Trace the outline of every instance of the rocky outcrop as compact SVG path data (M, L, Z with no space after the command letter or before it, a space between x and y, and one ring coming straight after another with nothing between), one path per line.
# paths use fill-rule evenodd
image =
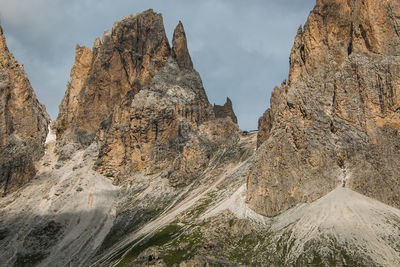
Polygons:
M6 44L6 40L0 26L0 186L3 194L15 190L27 182L35 176L36 170L33 162L40 159L44 152L44 144L47 134L49 119L44 107L39 103L21 64L17 62L9 51Z
M227 118L225 117L231 118L232 122L235 122L233 123L237 124L237 118L235 114L233 109L232 102L229 97L227 97L226 102L223 106L222 106L215 104L214 103L213 109L216 118Z
M115 23L111 33L105 32L102 42L97 38L92 52L87 48L77 46L75 64L71 71L71 81L68 85L66 94L60 107L60 114L57 120L58 153L61 159L68 159L77 148L85 147L95 141L100 149L96 169L100 172L119 181L133 172L140 171L148 173L161 172L170 179L171 184L179 184L199 175L215 153L215 149L208 147L219 143L230 143L231 141L222 141L218 138L237 140L238 126L220 119L216 128L210 121L215 121L215 116L206 94L199 74L195 71L187 46L186 36L181 21L177 26L174 32L171 49L166 36L161 15L149 10L134 16L129 16ZM225 130L215 129L226 126Z
M170 47L165 32L161 15L149 10L140 14L128 17L114 24L111 33L105 31L102 40L96 39L92 51L84 47L76 47L76 53L75 64L71 71L71 80L67 87L67 91L60 107L60 111L57 120L57 137L59 144L72 142L81 146L87 146L92 142L101 123L109 117L115 107L119 105L125 96L129 96L137 94L143 86L148 86L154 76L166 63L171 54Z
M172 185L186 183L199 176L206 167L215 152L215 138L217 143L224 143L226 139L237 140L231 136L239 134L237 127L227 122L218 122L216 130L214 126L214 116L212 107L208 101L200 76L193 68L187 46L182 24L180 22L174 32L173 46L170 57L164 66L153 78L148 86L142 87L141 91L135 95L126 96L123 102L114 112L108 121L103 124L98 136L100 150L98 162L98 170L102 173L120 180L132 172L139 171L150 173L162 172L164 177L168 178ZM225 131L220 129L225 126Z
M398 177L400 170L400 112L399 84L400 78L400 47L399 28L400 4L396 1L368 1L319 0L311 13L305 26L298 31L290 57L289 81L274 89L271 99L271 107L260 120L259 129L259 148L248 179L247 202L252 209L267 216L274 216L299 203L313 201L323 196L338 186L346 187L395 207L400 207L400 181Z
M178 64L180 68L189 70L193 69L193 65L187 46L187 41L186 36L183 25L180 20L179 22L173 33L173 39L172 43L173 47L172 52L172 56L174 57Z
M205 95L198 72L185 70L181 71L176 61L171 57L164 68L154 77L150 86L142 90L136 95L128 99L119 107L115 111L109 121L104 123L98 137L100 150L98 164L102 173L114 177L133 171L144 171L148 173L163 171L174 183L180 181L180 177L172 178L171 174L180 169L186 173L192 168L199 169L201 165L206 163L200 150L193 152L193 145L188 145L195 140L201 125L213 118L212 109ZM185 163L188 158L193 159L197 158L193 165Z
M271 110L269 109L268 108L260 118L259 117L258 124L257 143L257 148L261 146L269 137L269 136L272 126Z

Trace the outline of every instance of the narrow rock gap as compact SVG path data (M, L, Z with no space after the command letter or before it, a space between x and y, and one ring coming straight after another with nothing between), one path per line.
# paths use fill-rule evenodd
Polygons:
M367 37L367 33L363 26L360 23L359 27L361 34L367 49L372 52L372 48Z
M349 57L352 54L353 50L353 22L351 22L350 29L350 40L347 51Z
M7 176L4 187L3 197L6 196L8 186L11 175L11 171L9 169L7 172L6 178Z
M377 79L377 84L376 84L378 92L378 96L380 104L381 113L384 114L385 112L384 95L384 91L381 79L381 78L378 74Z

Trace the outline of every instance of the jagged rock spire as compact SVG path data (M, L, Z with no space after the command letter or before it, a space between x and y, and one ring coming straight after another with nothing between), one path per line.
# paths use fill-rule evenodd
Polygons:
M181 21L180 20L174 31L172 45L173 43L173 55L177 62L180 68L185 69L193 69L193 64L188 49L186 36L183 25Z
M86 146L91 143L102 122L108 118L115 107L119 105L126 95L134 96L144 87L149 85L152 78L166 63L171 54L171 50L165 32L162 15L154 12L150 9L141 13L125 17L121 20L114 23L112 32L105 31L102 40L96 39L92 52L82 47L76 50L75 64L71 72L71 80L67 87L67 91L61 105L57 121L57 135L58 143L75 143L81 146Z
M175 29L172 50L167 40L161 14L154 13L151 9L144 12L126 17L114 23L112 31L104 33L102 40L97 38L91 52L88 48L77 46L75 64L71 72L71 79L62 103L57 121L57 150L61 161L66 160L78 149L96 142L99 152L96 167L97 171L115 179L122 180L130 175L132 171L154 173L164 169L171 184L175 185L188 182L199 175L212 157L212 153L198 146L209 137L197 138L199 134L207 135L212 132L221 132L222 140L228 135L238 135L238 127L229 120L220 120L215 126L211 121L215 120L214 112L205 92L200 76L194 69L187 47L185 32L181 21ZM226 105L232 106L229 99ZM209 142L216 142L218 138Z
M232 122L236 123L237 125L237 118L234 112L232 102L230 98L228 97L227 96L226 103L222 106L216 104L215 103L213 107L214 113L216 118L224 118L228 117L231 118Z

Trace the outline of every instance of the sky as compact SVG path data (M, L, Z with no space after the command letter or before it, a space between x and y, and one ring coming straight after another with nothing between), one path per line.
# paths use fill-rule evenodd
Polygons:
M241 130L257 130L258 119L269 106L269 99L274 86L280 85L283 80L287 78L289 67L289 55L298 27L304 23L316 0L136 0L0 0L0 21L6 36L8 47L18 61L22 63L40 102L45 105L52 119L57 119L58 107L65 92L70 72L74 62L76 43L91 48L96 37L101 37L105 29L111 30L113 23L123 17L152 8L156 13L162 13L168 39L172 42L172 32L180 19L183 23L188 41L188 46L195 68L200 74L210 102L222 105L228 96L232 100Z

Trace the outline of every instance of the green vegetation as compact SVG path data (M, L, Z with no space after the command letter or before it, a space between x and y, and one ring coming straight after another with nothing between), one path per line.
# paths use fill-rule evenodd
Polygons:
M197 245L201 243L202 238L202 234L199 227L192 232L187 234L183 234L174 240L169 244L165 248L161 256L167 266L171 266L174 264L178 264L193 257Z
M253 235L245 236L242 238L237 242L235 247L232 247L232 249L229 254L229 260L234 262L243 264L247 265L251 265L254 258L255 252L256 254L259 250L256 251L253 249L261 245L265 242L265 238L266 237L255 234L251 234ZM233 222L229 221L230 225Z
M142 251L153 246L161 246L165 244L172 239L174 235L178 233L181 229L182 227L175 224L171 224L166 227L162 230L154 235L149 239L143 243L131 249L125 257L118 263L117 267L124 266L134 261Z

